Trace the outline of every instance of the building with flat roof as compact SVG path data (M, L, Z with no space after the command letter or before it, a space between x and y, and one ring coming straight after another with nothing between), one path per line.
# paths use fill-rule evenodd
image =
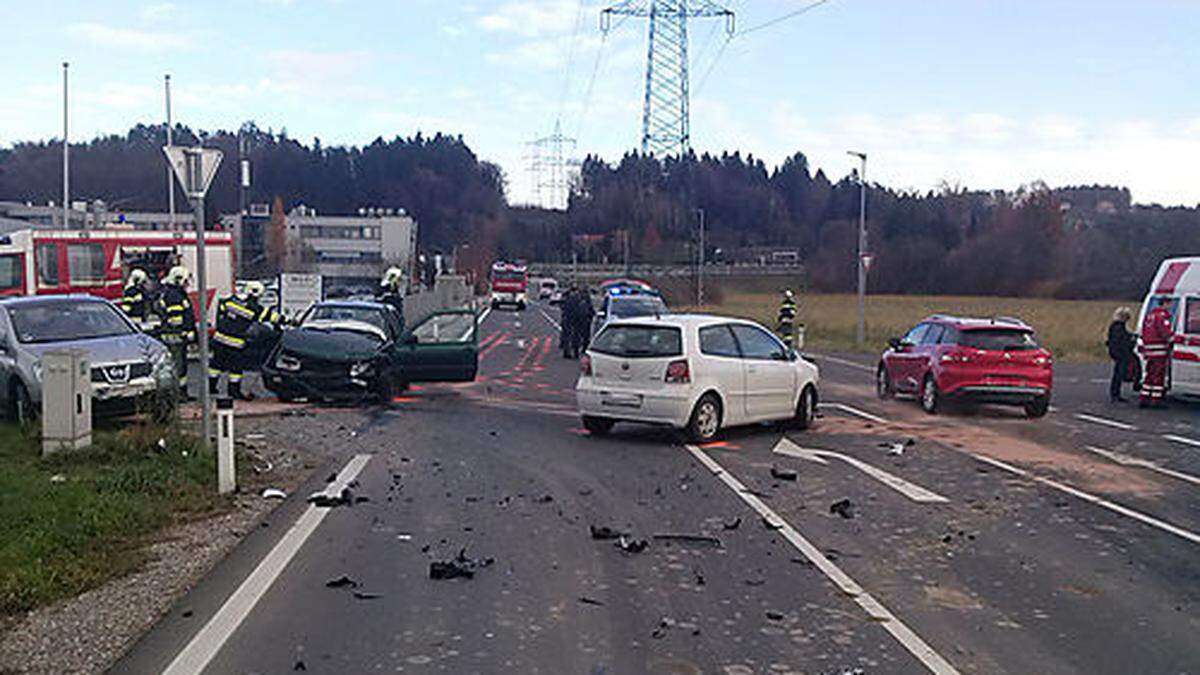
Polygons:
M416 250L418 224L404 209L386 208L362 208L357 215L320 215L314 208L298 205L284 216L285 243L292 271L318 273L323 276L326 289L349 291L374 291L385 269L393 264L411 274ZM234 233L235 249L241 276L247 278L266 276L274 271L267 254L271 219L270 208L264 204L252 204L243 215L227 215L222 218L223 226Z

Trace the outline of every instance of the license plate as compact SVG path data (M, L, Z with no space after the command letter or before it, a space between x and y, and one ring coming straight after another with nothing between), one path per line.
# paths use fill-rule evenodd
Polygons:
M636 394L626 394L603 392L601 395L601 404L605 406L633 408L640 408L643 401L643 396Z

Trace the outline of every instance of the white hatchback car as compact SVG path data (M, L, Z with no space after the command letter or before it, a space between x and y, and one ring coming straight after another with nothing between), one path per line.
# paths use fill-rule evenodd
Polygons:
M575 391L584 427L592 434L605 435L617 421L663 424L685 430L692 441L705 442L714 439L723 427L773 420L793 420L797 428L809 428L815 416L819 367L784 345L777 337L757 323L727 317L679 314L612 321L594 338L581 362L581 373Z

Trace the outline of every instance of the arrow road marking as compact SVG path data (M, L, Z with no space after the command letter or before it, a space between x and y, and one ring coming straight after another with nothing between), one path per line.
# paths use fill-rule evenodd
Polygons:
M868 475L916 502L923 503L944 503L950 501L944 497L876 467L849 456L826 450L802 448L785 437L780 439L773 449L774 453L806 460L822 464L827 464L826 458L841 460L862 471Z
M1184 481L1200 485L1200 476L1177 471L1163 467L1153 462L1114 451L1092 446L1086 446L1087 450L1122 465L1143 468Z
M958 671L918 635L837 566L826 558L825 554L750 491L716 461L695 445L686 445L686 450L732 490L734 494L766 520L779 525L777 532L796 548L840 590L849 597L865 611L872 621L877 622L930 671L936 675L957 675Z

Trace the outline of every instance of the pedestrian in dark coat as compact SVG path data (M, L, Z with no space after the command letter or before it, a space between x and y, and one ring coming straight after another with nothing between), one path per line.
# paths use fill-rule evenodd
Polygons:
M1106 343L1109 355L1113 362L1113 368L1109 391L1111 402L1116 403L1126 401L1121 395L1122 383L1127 379L1134 359L1135 337L1127 328L1127 323L1131 317L1131 310L1127 307L1120 307L1115 310L1108 331Z
M576 359L585 351L590 343L592 324L595 313L595 309L592 303L590 295L586 289L579 289L578 294L579 298L577 311L578 315L577 319L578 323L576 329L574 355Z
M561 315L560 332L560 345L564 358L574 358L573 351L575 340L575 333L578 323L579 306L578 299L578 288L573 284L564 297L560 306Z

